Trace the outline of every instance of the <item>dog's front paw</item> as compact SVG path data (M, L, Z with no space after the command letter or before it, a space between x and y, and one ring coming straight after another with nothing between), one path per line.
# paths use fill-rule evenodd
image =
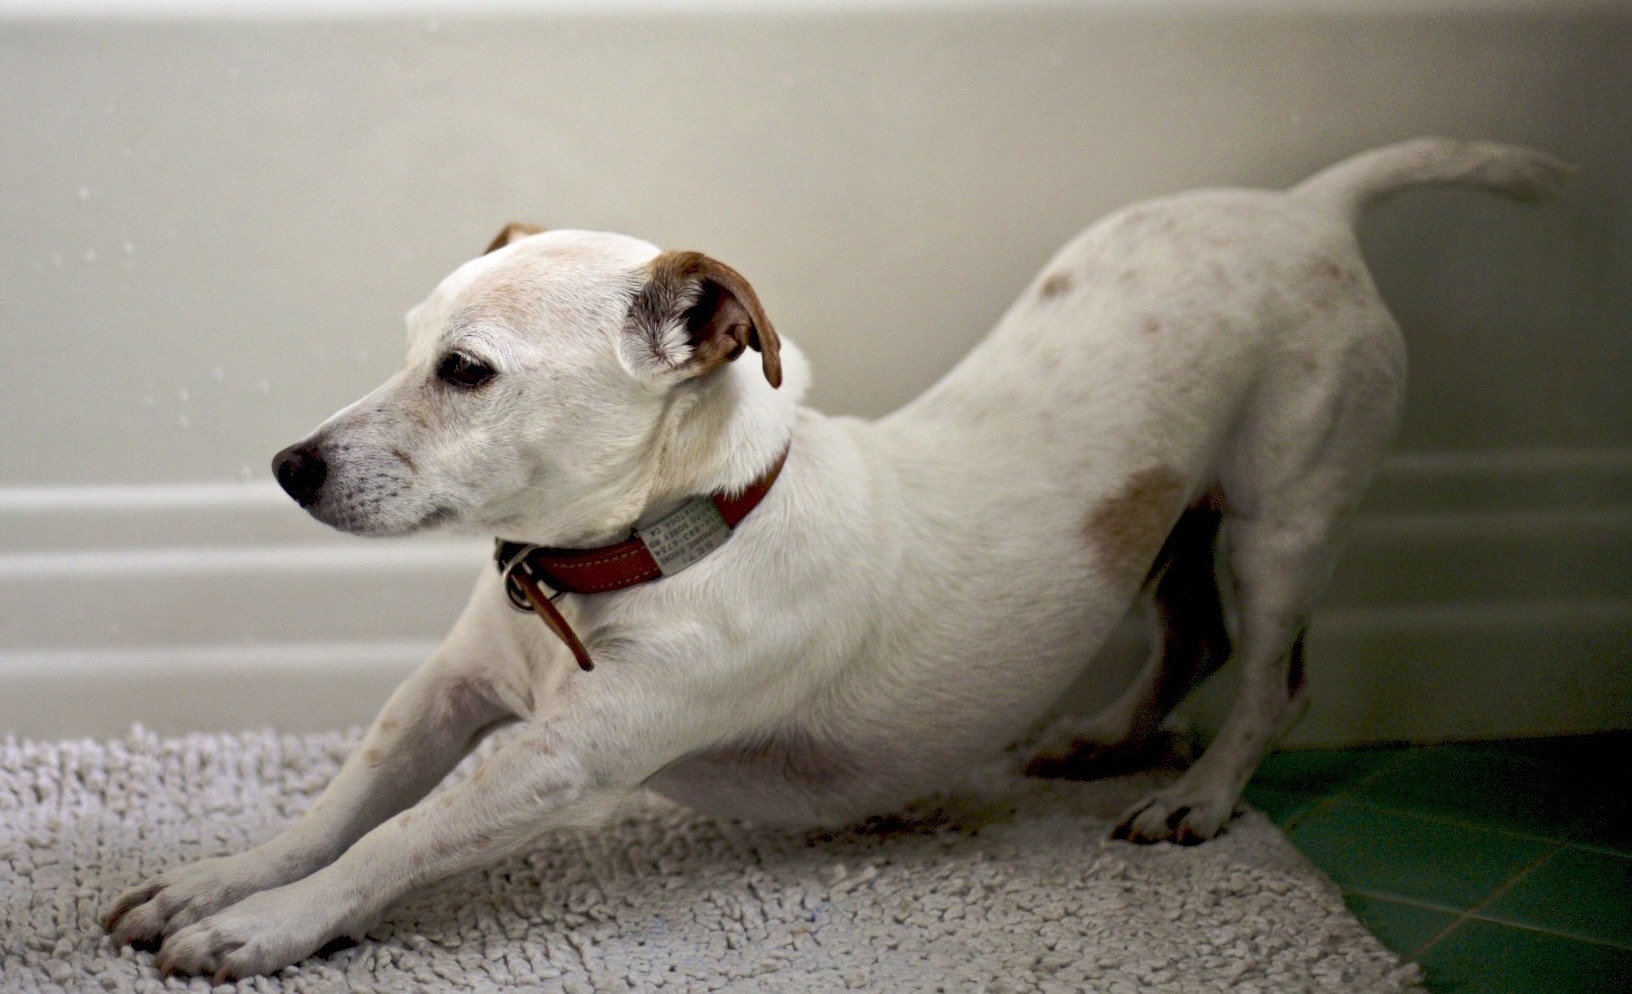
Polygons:
M262 860L251 852L232 856L208 859L170 869L144 884L126 891L111 904L101 917L101 923L117 944L154 943L251 894L274 884Z
M273 972L310 956L341 932L332 909L315 909L300 894L301 883L254 894L240 902L175 932L166 938L154 961L161 972L208 976L216 983Z
M1215 837L1229 820L1234 810L1234 797L1221 794L1182 789L1182 781L1139 802L1122 815L1112 832L1111 838L1144 844L1169 841L1184 845L1198 844Z

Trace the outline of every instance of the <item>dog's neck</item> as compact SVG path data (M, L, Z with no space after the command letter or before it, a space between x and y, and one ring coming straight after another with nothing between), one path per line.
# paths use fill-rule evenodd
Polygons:
M784 341L782 350L783 382L779 389L766 382L757 362L739 361L701 379L681 384L659 400L644 440L619 458L620 466L599 488L599 494L552 508L552 525L530 522L526 503L519 505L517 518L494 529L500 539L517 543L576 549L595 548L623 541L634 530L662 520L692 498L716 493L737 494L764 475L789 447L800 401L809 380L808 366L795 347Z
M764 380L757 362L735 361L714 376L677 388L654 440L644 507L632 527L641 528L663 519L693 497L717 493L738 493L759 479L788 449L800 400L808 384L808 366L796 348L784 340L782 353L783 385L776 389Z

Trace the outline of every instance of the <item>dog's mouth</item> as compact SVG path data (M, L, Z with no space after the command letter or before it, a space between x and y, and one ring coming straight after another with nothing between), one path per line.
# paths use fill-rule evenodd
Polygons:
M275 455L272 465L274 475L281 488L315 519L340 531L356 535L382 537L407 535L447 525L459 516L456 507L438 503L427 509L413 495L410 482L395 461L380 467L337 465L320 443L296 444Z
M395 513L385 505L376 506L371 500L324 500L305 506L305 510L315 519L342 532L363 537L401 537L432 530L451 523L458 515L454 507L438 506L416 517Z

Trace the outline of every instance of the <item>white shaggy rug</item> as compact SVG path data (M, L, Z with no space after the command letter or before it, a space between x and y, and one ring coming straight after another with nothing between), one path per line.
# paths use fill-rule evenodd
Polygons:
M709 821L653 801L604 830L546 836L531 855L490 866L400 902L361 944L235 987L251 991L623 991L1158 992L1415 991L1418 973L1384 949L1345 909L1337 892L1260 813L1247 812L1213 843L1193 848L1100 841L1109 818L1149 782L1078 784L994 779L968 792L842 832L806 834ZM139 729L116 743L6 741L0 748L0 992L211 990L203 979L159 978L150 953L114 948L94 922L108 897L175 862L240 850L267 837L311 802L358 738L358 733L294 736L255 733L163 739Z

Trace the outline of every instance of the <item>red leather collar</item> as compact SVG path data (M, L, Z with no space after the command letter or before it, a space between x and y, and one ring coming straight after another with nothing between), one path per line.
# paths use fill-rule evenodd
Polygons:
M594 668L588 652L552 602L564 593L593 594L625 588L679 572L723 544L737 525L761 502L780 474L787 457L786 449L766 473L739 494L719 493L694 499L667 517L619 543L592 549L561 549L496 540L494 558L512 605L522 612L535 613L567 645L584 671Z

